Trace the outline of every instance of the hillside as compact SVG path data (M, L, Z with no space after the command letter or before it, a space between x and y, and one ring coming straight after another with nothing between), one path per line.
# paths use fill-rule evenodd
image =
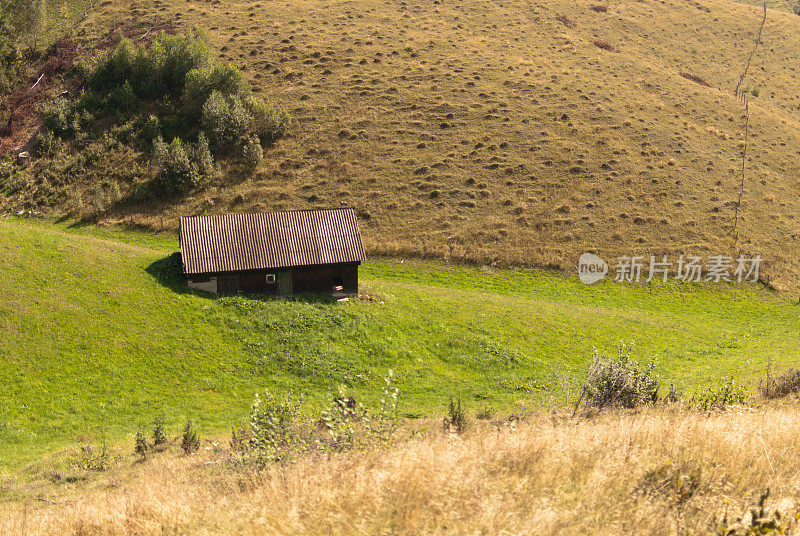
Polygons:
M795 305L763 289L737 289L730 286L598 284L590 287L558 274L532 270L490 270L428 262L371 259L361 268L363 300L346 303L219 298L187 292L174 265L175 240L170 236L30 220L0 219L0 331L0 444L0 475L30 462L37 456L80 443L124 440L161 417L173 431L190 416L204 433L223 432L245 419L254 394L267 388L278 393L301 392L310 408L324 406L340 385L366 403L376 402L387 370L394 370L401 397L401 414L408 419L441 414L451 395L461 396L471 410L490 408L509 412L564 402L563 387L583 378L593 347L612 354L620 340L636 342L635 358L657 357L665 388L672 382L689 393L733 375L746 387L763 374L769 362L778 370L798 363Z
M547 1L461 2L417 1L381 3L358 1L245 1L106 0L76 30L85 54L117 23L146 30L167 20L178 31L206 28L221 60L243 67L257 94L286 108L294 119L289 135L266 152L263 166L252 176L236 173L178 199L143 203L127 196L110 208L88 216L110 221L129 220L156 227L175 225L177 216L196 213L335 206L344 201L359 208L367 246L373 252L555 266L571 271L582 251L593 250L608 258L624 254L760 254L766 261L764 273L779 289L795 290L798 274L798 144L800 21L786 2L769 9L762 39L743 87L751 88L748 157L737 244L730 234L738 196L745 120L743 104L732 95L760 25L760 7L728 0L609 2L594 10L592 2ZM109 169L74 170L59 177L31 173L28 185L4 199L8 210L74 211L73 198L107 176L119 180L124 194L133 190L145 165L134 154L110 152L104 160ZM696 76L707 86L683 77Z
M310 455L290 464L279 464L262 473L248 472L226 463L226 453L220 448L205 448L192 457L168 452L141 463L125 462L121 468L94 475L88 483L45 482L30 490L39 500L0 503L0 533L39 535L213 535L268 534L284 535L439 534L443 535L502 534L593 534L667 536L678 534L796 534L798 511L795 476L798 470L797 409L784 406L706 414L656 410L605 413L590 419L538 414L521 422L499 419L481 424L463 437L443 433L434 425L411 438L385 448L326 455ZM765 489L771 491L761 510L756 506ZM759 512L752 523L746 521L751 508Z

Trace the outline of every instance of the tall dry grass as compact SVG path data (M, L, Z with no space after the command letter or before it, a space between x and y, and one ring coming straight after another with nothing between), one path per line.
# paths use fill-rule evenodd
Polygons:
M431 432L423 439L406 441L387 449L331 455L313 454L287 466L257 474L234 470L222 463L224 454L208 450L188 458L168 454L105 476L94 483L70 489L56 487L43 496L55 503L32 499L0 505L0 535L327 534L645 534L649 535L710 534L713 518L727 509L737 515L769 486L772 490L771 503L792 514L800 489L800 413L794 407L774 408L707 415L659 409L636 413L609 413L589 419L558 419L541 415L512 426L477 426L464 438Z

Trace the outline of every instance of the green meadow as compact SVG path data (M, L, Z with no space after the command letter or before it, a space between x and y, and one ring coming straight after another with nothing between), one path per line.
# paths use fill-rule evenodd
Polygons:
M560 383L582 377L594 348L613 354L620 341L634 341L638 358L657 356L664 384L675 383L690 392L731 376L752 387L770 362L777 370L798 362L797 309L794 302L757 285L617 284L609 282L584 287L574 276L529 269L506 270L398 259L369 259L361 268L361 286L370 299L343 303L314 300L283 301L242 297L218 297L187 291L179 274L175 237L46 221L1 219L0 230L0 474L20 468L42 454L89 441L121 441L161 417L173 433L190 417L204 433L219 433L244 420L254 394L265 389L302 394L308 407L321 407L341 388L368 404L380 398L383 378L391 368L401 390L401 411L408 418L442 413L451 395L461 396L472 412L485 407L508 412L564 401Z

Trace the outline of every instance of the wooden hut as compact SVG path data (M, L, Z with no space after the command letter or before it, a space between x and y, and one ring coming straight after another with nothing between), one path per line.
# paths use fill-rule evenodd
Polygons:
M254 293L279 296L289 296L305 294L328 294L338 296L356 295L358 291L358 267L365 257L355 210L347 207L328 209L181 217L179 235L182 265L190 288L221 294Z

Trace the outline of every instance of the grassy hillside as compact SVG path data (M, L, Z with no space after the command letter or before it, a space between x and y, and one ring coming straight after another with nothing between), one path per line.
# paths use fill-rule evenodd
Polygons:
M638 253L736 254L740 250L765 257L767 274L782 289L796 288L800 206L797 202L799 130L796 59L800 54L800 19L785 2L769 9L762 41L743 86L750 87L751 133L738 243L730 235L739 186L745 109L732 95L759 27L760 7L728 0L608 2L595 11L595 2L550 1L373 3L360 0L295 2L140 0L132 3L112 0L103 2L77 32L91 46L116 23L139 24L143 33L156 21L173 20L178 31L200 26L208 31L221 61L241 65L259 95L288 109L295 120L289 137L270 149L259 172L209 184L176 201L143 204L124 200L98 217L114 221L132 216L157 227L187 213L322 207L346 201L360 208L367 245L374 251L560 266L571 271L579 253L591 248L607 256ZM115 177L126 193L144 171L134 155L103 148L114 169L82 171L75 165L61 178L34 173L27 187L5 199L8 209L73 209L70 199L105 176ZM689 80L687 74L704 80L708 86Z
M302 301L262 301L239 297L219 298L186 292L174 271L175 240L167 236L5 218L0 221L0 332L0 467L13 468L39 454L77 442L120 439L162 416L173 430L189 416L206 432L221 431L245 418L254 393L263 389L302 391L310 407L319 406L342 384L362 401L376 402L386 370L395 369L401 393L401 410L408 417L441 413L450 393L462 396L470 408L494 407L506 410L551 403L550 397L560 397L558 377L582 377L593 346L612 353L620 340L636 341L638 357L658 356L665 383L674 382L691 390L734 374L744 383L763 373L769 359L779 368L797 363L796 306L760 287L598 284L588 287L571 278L543 271L484 269L400 260L370 260L362 268L362 287L373 299L343 304Z
M129 535L196 534L358 535L387 533L397 535L545 534L560 535L589 534L672 536L676 534L795 534L799 512L796 496L800 420L796 408L784 406L711 413L652 410L604 413L595 418L559 419L539 414L509 427L507 422L480 423L467 435L455 438L435 426L410 440L373 450L301 457L296 463L277 464L261 474L238 470L227 463L227 452L206 448L196 455L163 454L144 463L125 463L121 469L93 475L91 482L45 484L36 489L37 500L0 503L0 532L11 534ZM750 510L767 488L772 492L750 526Z

